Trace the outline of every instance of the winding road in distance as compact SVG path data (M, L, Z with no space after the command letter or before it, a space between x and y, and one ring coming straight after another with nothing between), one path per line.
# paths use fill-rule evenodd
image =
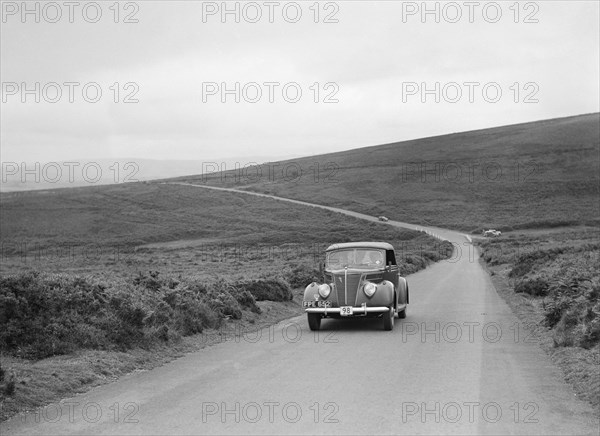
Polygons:
M467 236L454 231L390 221L390 225L426 231L459 247L454 256L409 277L411 302L405 320L397 320L393 332L383 332L380 320L323 320L321 332L310 332L304 315L255 332L243 332L226 341L185 356L152 371L136 373L44 409L46 413L29 414L6 421L0 427L2 435L23 434L276 434L563 434L598 434L599 423L590 404L577 399L560 372L526 330L495 290ZM239 190L191 185L206 188L266 197L324 208L373 222L377 218L345 210Z

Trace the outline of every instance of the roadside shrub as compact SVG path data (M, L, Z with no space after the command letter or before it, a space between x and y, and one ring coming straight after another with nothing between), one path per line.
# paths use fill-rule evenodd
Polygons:
M220 323L219 314L215 313L208 305L197 301L184 304L177 308L174 313L174 323L175 330L184 336L187 336L200 333L206 328L216 328Z
M426 261L430 262L434 262L438 260L439 258L439 253L438 253L434 251L424 251L422 252L422 256Z
M587 307L584 312L581 321L581 337L578 342L584 348L591 348L600 342L600 302L596 300L596 304L592 307Z
M509 274L509 277L521 277L533 272L534 268L554 260L560 254L564 252L565 248L552 248L554 249L542 250L538 250L528 253L520 255L517 259L514 266Z
M320 273L319 269L306 265L301 264L293 268L289 274L286 278L289 284L293 288L303 288L313 282L320 280Z
M483 249L483 258L489 263L514 263L509 276L515 279L514 291L540 297L544 315L543 324L551 329L555 346L560 347L575 346L585 348L592 348L600 344L600 275L598 271L598 265L600 257L600 245L586 233L582 235L582 241L573 241L571 233L567 233L522 240L506 240L502 242L487 241L481 245ZM562 241L561 246L541 249L539 244L548 243L555 244ZM591 239L595 242L584 242Z
M534 296L545 296L548 294L548 290L549 286L546 278L538 276L532 277L527 277L520 281L515 285L515 293L525 293Z
M148 347L159 341L175 341L184 336L200 333L206 328L218 328L224 318L242 319L242 306L260 314L254 295L247 289L252 289L264 298L271 298L281 301L287 297L285 286L278 282L264 283L247 282L239 286L214 284L208 287L194 280L174 280L152 271L149 275L140 274L130 281L104 283L85 277L66 275L39 274L34 272L11 276L0 276L0 348L15 356L38 359L53 355L69 353L81 348L126 350L135 347Z
M436 261L444 259L451 258L453 255L455 248L453 244L451 242L447 241L442 241L437 248L438 257L437 255Z
M15 374L11 370L11 373L7 375L5 370L0 366L0 394L4 396L10 396L14 395L16 386L15 381ZM2 396L0 396L0 403L3 401Z
M245 308L250 310L255 313L260 314L261 310L257 305L254 296L249 292L240 287L228 282L221 281L213 285L214 288L219 290L222 292L226 292L234 297L241 308Z
M253 312L260 314L262 310L257 306L256 301L253 295L249 292L244 290L245 291L237 291L234 295L238 302L241 306L249 309Z
M16 388L15 380L11 378L9 381L7 381L4 387L3 392L4 390L4 395L9 396L10 396L14 395Z
M0 277L0 346L4 349L11 350L24 357L31 356L41 356L66 353L74 349L76 343L80 342L81 326L87 323L88 318L93 318L101 306L107 304L103 297L103 288L80 277L68 277L59 275L42 277L34 272L12 277Z
M590 308L583 300L579 300L575 304L571 304L569 308L565 310L560 320L556 325L554 336L554 346L579 346L583 348L591 348L600 341L600 304Z
M256 301L265 301L265 300L278 302L289 301L293 299L293 294L288 284L280 280L258 280L254 281L242 281L232 284L239 291L247 291L253 296Z
M161 288L161 283L158 279L159 273L158 271L149 271L148 275L142 274L142 272L138 272L138 276L133 279L134 285L142 286L147 289L153 291L157 291Z
M548 327L553 328L557 325L562 318L566 310L570 307L571 303L571 299L563 297L561 298L554 298L543 302L543 307L545 311L545 315L544 322Z
M555 346L579 346L585 348L591 348L600 342L600 278L595 277L590 280L582 280L578 278L572 278L568 281L560 281L551 288L551 296L544 301L545 321L548 326L555 328L554 337Z
M163 324L158 327L151 327L147 329L148 335L148 340L151 341L170 342L176 340L177 338L176 336L174 337L173 333L168 326Z
M208 297L208 305L212 310L217 312L223 317L227 317L238 320L242 318L242 311L240 306L236 299L229 293L222 290L214 290L209 292Z
M396 259L399 266L400 273L403 275L408 275L420 270L426 267L427 263L422 257L412 253L406 253L402 259Z

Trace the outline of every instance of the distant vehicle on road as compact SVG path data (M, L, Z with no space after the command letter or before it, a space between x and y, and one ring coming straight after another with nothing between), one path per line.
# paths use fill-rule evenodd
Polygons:
M394 325L394 317L405 318L409 297L408 282L400 274L396 260L394 248L391 244L382 242L353 242L330 245L325 251L326 257L323 274L323 283L314 282L308 285L304 291L303 306L307 314L310 330L319 330L322 318L382 317L384 330L392 330Z
M501 231L490 229L491 230L486 230L483 232L483 236L486 237L497 237L501 236Z
M384 216L380 216L379 215L378 220L383 222L387 222L390 220L386 217Z

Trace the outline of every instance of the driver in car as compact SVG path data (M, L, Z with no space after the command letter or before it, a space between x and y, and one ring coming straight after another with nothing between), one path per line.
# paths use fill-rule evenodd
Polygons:
M374 265L378 265L378 266L382 264L382 257L380 252L372 251L368 251L365 255L363 262L365 264Z

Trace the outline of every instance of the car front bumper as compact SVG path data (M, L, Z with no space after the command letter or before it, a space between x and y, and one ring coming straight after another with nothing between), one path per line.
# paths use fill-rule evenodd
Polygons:
M358 306L352 308L353 314L348 316L366 315L368 313L386 313L390 311L390 308L385 306ZM305 308L306 313L317 313L326 315L331 314L341 314L341 307L324 307L310 308Z

